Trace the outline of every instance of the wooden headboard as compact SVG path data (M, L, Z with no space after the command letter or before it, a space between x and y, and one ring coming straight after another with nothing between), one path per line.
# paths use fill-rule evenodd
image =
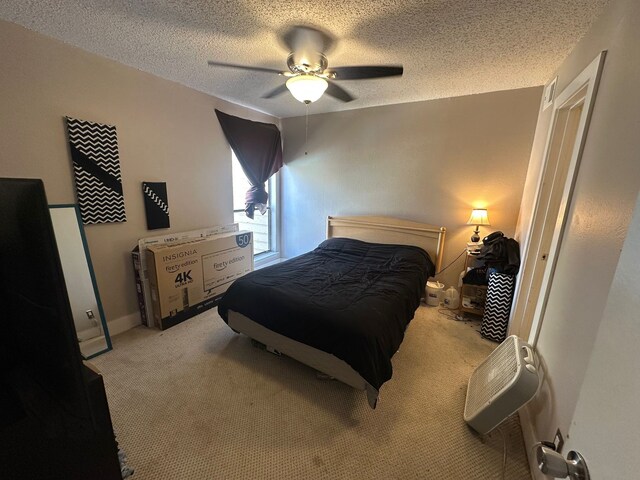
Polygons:
M388 244L397 244L417 246L427 251L433 260L436 268L436 273L440 271L441 267L446 228L389 217L373 216L328 216L327 221L327 238L344 237L370 242Z

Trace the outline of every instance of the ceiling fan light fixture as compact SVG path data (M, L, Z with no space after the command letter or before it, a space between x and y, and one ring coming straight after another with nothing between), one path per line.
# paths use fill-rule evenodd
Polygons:
M323 78L314 75L304 74L289 78L286 82L286 86L294 97L299 101L306 104L317 101L324 93L328 86L328 82Z

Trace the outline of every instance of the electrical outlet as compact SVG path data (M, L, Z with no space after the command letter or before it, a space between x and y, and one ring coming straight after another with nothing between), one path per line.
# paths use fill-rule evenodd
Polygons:
M554 437L554 441L553 442L555 446L555 451L557 452L561 452L561 450L564 444L564 441L560 428L558 428Z

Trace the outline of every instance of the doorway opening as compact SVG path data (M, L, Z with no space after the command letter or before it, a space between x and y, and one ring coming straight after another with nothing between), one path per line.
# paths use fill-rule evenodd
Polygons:
M538 183L534 212L525 242L521 273L517 287L512 318L511 333L528 340L530 344L535 345L544 313L563 232L565 227L580 160L586 139L590 119L606 52L602 53L558 95L554 103L552 118L544 154L544 164Z

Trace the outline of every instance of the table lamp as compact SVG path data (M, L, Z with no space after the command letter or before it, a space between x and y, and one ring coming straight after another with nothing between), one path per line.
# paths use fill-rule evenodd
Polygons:
M466 224L471 225L475 225L476 227L472 236L470 241L476 243L480 241L479 230L479 226L488 226L490 225L486 209L473 209L470 217Z

